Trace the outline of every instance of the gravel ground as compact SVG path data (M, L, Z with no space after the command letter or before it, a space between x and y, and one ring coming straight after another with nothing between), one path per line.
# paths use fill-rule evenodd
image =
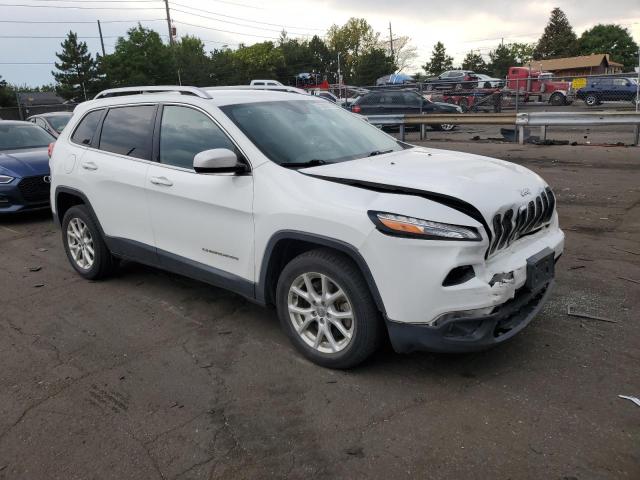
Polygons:
M550 302L535 321L511 342L490 351L471 355L395 354L387 347L359 369L343 372L321 369L298 356L280 330L275 314L222 290L135 264L124 264L115 278L100 282L84 282L67 264L58 231L46 213L0 220L0 479L193 479L268 478L593 479L640 479L640 408L617 395L640 395L640 148L546 147L432 141L432 146L497 156L531 167L551 183L558 196L561 222L567 234L566 252L558 264L558 286ZM616 321L612 323L567 316L567 306Z

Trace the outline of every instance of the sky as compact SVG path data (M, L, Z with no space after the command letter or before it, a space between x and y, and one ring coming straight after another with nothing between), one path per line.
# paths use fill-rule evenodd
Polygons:
M342 25L351 17L364 17L384 39L389 37L389 21L395 37L403 35L409 36L419 55L409 72L417 71L426 62L435 43L441 40L458 65L468 50L474 49L486 54L501 42L535 42L545 28L551 10L557 6L565 12L578 35L598 23L617 23L629 29L637 43L640 43L640 0L613 0L615 7L603 12L603 0L566 0L527 2L508 0L460 0L445 9L444 3L422 0L168 0L179 37L188 34L195 35L204 40L208 51L226 45L234 49L238 43L250 44L276 38L283 27L291 37L309 38L314 34L323 35L332 24ZM11 83L35 86L54 82L51 73L56 52L68 31L74 30L94 54L101 51L96 20L101 19L106 53L112 52L118 36L124 35L137 21L167 37L166 13L163 0L104 0L0 0L0 76ZM49 38L11 38L20 36Z

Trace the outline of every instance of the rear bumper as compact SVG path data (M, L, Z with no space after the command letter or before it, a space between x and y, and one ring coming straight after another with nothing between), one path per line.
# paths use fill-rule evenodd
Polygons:
M530 292L523 287L518 291L513 299L500 306L491 314L473 318L455 319L437 325L415 324L396 322L387 320L387 327L392 346L397 353L409 353L415 351L425 351L449 353L461 353L485 350L509 340L529 324L549 298L554 284L553 280L536 292Z

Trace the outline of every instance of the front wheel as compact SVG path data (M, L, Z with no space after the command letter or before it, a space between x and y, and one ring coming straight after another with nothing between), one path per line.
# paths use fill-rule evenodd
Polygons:
M326 249L317 249L301 254L286 265L279 277L276 294L278 315L283 328L296 348L306 357L315 363L325 367L341 369L354 367L366 359L377 349L381 336L381 323L380 316L365 280L356 265L345 255Z
M550 99L549 103L554 106L561 106L566 104L566 102L565 97L561 94L553 94Z

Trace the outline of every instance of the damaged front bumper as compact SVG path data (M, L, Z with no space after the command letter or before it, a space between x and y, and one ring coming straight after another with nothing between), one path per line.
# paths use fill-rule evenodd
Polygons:
M513 299L495 308L493 312L485 315L446 319L433 325L396 322L388 320L387 327L392 346L398 353L409 353L415 351L423 351L457 353L479 351L487 349L504 342L511 338L527 326L537 314L548 299L554 284L553 279L537 291L531 291L524 287L520 288L516 293Z

